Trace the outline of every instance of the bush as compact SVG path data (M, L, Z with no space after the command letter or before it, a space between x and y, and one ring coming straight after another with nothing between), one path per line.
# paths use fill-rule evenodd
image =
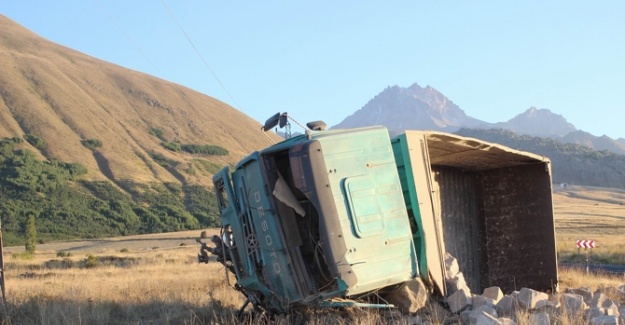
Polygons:
M26 134L25 136L24 134L24 139L33 146L38 149L42 149L44 148L46 144L45 140L35 135L30 134Z
M97 139L90 139L86 140L82 140L81 143L81 144L92 151L94 151L98 148L102 147L102 141Z
M57 257L66 258L71 256L72 254L73 253L62 251L60 251L56 253L56 255Z
M204 239L207 238L208 238L207 231L205 231L205 230L200 233L200 238Z
M126 248L123 248L119 251L122 253L127 253L130 251Z
M183 144L180 148L184 151L192 154L211 155L228 155L228 151L224 148L219 146L213 145L207 145L187 144Z
M161 142L161 145L165 148L171 151L177 152L181 151L181 147L179 143L173 142Z
M88 268L92 268L96 266L97 266L97 260L98 260L96 256L90 254L86 256L85 263L85 267Z
M162 129L155 127L149 129L149 134L150 134L162 140L164 140L164 132Z

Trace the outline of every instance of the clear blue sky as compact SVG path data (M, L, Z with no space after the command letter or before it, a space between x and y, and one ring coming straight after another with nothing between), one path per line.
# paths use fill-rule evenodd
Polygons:
M387 86L429 85L439 90L472 117L491 122L507 121L532 106L548 109L563 116L578 128L598 136L625 137L625 9L625 1L283 1L84 0L0 0L0 13L47 39L104 60L181 84L226 102L262 123L275 112L287 112L301 122L323 120L331 127L358 110Z

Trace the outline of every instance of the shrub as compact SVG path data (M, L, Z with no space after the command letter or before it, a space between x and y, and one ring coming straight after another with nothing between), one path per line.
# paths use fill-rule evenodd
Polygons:
M97 266L97 257L93 255L89 254L86 256L85 263L85 267L88 268L92 268L96 266Z
M95 151L98 148L102 147L102 141L97 139L89 139L87 140L82 140L81 143L83 146L91 150L91 151Z
M72 254L69 252L64 251L60 251L56 253L56 255L57 257L66 258L71 256Z
M25 136L24 134L24 139L33 146L38 149L42 149L44 148L46 144L45 140L35 135L30 134L26 134Z
M213 145L207 145L187 144L183 144L180 148L184 151L192 154L211 155L228 155L228 151L224 148L219 146Z
M126 253L130 251L126 248L123 248L119 251L122 253Z
M208 232L204 230L204 232L203 230L200 234L200 238L203 238L204 239L208 237L207 233Z
M30 214L27 219L24 232L25 234L25 252L32 254L34 254L36 250L37 240L36 241L37 234L35 222L35 215Z
M162 140L164 140L164 132L162 129L155 127L149 129L149 134L150 134Z
M171 151L177 152L181 151L181 147L179 143L175 142L166 142L164 141L160 143L163 147Z

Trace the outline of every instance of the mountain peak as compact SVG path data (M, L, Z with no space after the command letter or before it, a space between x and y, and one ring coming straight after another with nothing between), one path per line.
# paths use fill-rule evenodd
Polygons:
M345 119L332 128L349 128L368 125L384 125L392 132L397 132L408 129L419 129L442 130L452 132L457 130L462 126L469 125L476 128L482 122L469 117L459 107L437 90L429 85L424 88L415 83L406 88L398 86L388 87L372 99L358 111Z
M539 109L534 106L532 106L524 112L516 116L507 122L501 123L497 123L497 126L507 129L517 133L538 136L559 138L564 136L569 133L577 130L572 124L568 123L566 119L561 115L556 114L545 108Z

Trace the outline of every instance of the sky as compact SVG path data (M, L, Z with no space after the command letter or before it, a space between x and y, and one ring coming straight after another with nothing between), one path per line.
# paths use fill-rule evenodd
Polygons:
M470 116L490 123L507 121L531 107L546 108L564 117L577 128L597 136L607 135L613 138L625 138L623 123L625 116L625 1L365 1L216 1L184 0L0 0L0 13L47 39L103 60L180 84L223 101L262 123L276 112L285 112L301 123L323 119L329 127L335 125L358 110L388 86L408 87L415 83L436 88Z

